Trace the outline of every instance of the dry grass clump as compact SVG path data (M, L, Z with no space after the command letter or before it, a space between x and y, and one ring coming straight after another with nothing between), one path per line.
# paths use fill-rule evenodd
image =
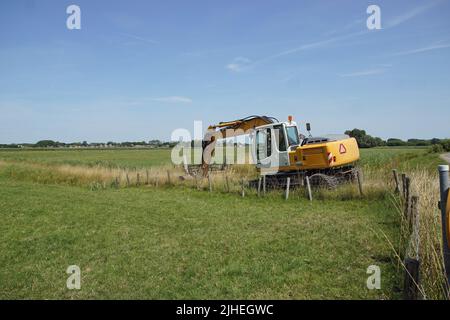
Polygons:
M411 234L411 229L409 223L405 217L405 201L400 195L394 194L395 186L393 178L393 174L390 169L386 169L382 175L370 175L371 183L378 185L380 180L384 180L384 184L389 190L393 205L397 212L399 218L400 230L399 243L392 245L399 260L399 264L402 268L402 272L405 272L403 261L407 253L413 258L417 249L419 253L420 271L419 291L424 299L448 299L447 293L445 271L443 262L442 245L441 213L437 205L440 196L439 185L439 181L437 171L432 171L425 169L414 168L410 171L405 172L411 181L411 186L410 191L412 196L418 196L418 240Z
M430 299L448 299L445 286L446 280L443 263L442 244L441 213L437 205L440 195L438 173L425 170L415 170L408 173L412 183L412 194L419 196L419 241L420 245L419 250L420 265L421 287L426 296L423 298Z
M242 165L229 166L225 171L212 171L209 178L202 176L201 171L196 175L187 174L182 166L167 165L136 169L128 169L99 166L86 166L62 164L48 164L24 162L6 162L2 161L0 164L1 168L0 174L6 175L17 180L22 180L31 181L44 184L61 184L66 185L88 187L94 190L98 189L140 186L153 186L158 187L169 186L183 186L194 187L198 189L209 189L210 182L212 188L217 191L226 191L237 190L243 179L247 181L257 174L254 166L246 164Z

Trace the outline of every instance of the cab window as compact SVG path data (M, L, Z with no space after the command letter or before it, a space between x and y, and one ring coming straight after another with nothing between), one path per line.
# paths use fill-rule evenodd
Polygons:
M264 129L257 131L256 141L257 143L257 159L260 160L271 156L271 134L270 129Z
M283 126L281 125L277 125L279 126L274 126L274 130L275 136L279 151L286 151L287 149L286 144L286 140Z
M295 126L286 127L286 129L289 146L298 145L299 145L300 142L299 141L298 131L296 126Z

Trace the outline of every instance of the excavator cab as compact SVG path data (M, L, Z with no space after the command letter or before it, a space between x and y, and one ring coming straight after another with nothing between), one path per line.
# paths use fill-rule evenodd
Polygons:
M253 137L253 158L255 161L257 168L269 172L277 172L280 167L284 167L289 165L289 152L296 149L300 144L297 126L294 122L287 123L281 122L283 123L275 123L266 125L256 128Z

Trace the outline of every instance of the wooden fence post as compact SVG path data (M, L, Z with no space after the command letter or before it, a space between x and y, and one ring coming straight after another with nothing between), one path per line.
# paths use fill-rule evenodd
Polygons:
M195 182L196 191L197 190L199 190L198 181L198 177L196 173L194 176Z
M184 169L187 176L189 173L187 158L187 157L184 153L183 156L183 161Z
M405 201L407 204L407 220L410 237L410 242L413 247L408 247L414 251L407 249L405 263L404 294L404 300L416 300L419 298L420 264L419 251L420 243L419 232L420 224L419 226L418 196L409 196L410 192L409 188L410 184L408 177L405 181L405 190L408 195ZM415 257L411 257L412 254Z
M287 177L286 186L285 196L285 200L288 200L289 196L290 182L290 177Z
M171 179L170 172L168 169L167 171L168 185L171 185Z
M137 173L137 177L136 184L138 187L140 184L140 175L141 174Z
M402 190L403 198L405 198L406 194L406 174L404 173L401 174L402 182Z
M408 210L407 214L408 223L410 230L415 231L415 225L416 219L415 215L418 211L418 197L416 196L412 196L410 202L409 210Z
M358 185L359 190L361 197L363 194L362 177L361 172L358 168L357 173L357 175Z
M119 179L117 176L115 179L115 187L118 188L119 188Z
M209 188L209 192L212 192L212 184L211 180L210 173L208 173L208 180Z
M266 193L266 175L263 175L263 194L265 197Z
M128 188L130 185L130 181L129 176L127 171L126 175L127 185Z
M230 192L229 179L227 173L225 177L226 179L226 191L229 192Z
M407 177L405 179L405 202L404 215L407 220L410 214L411 203L410 186L410 179L411 178Z
M241 196L244 197L245 197L245 190L244 179L242 179L242 183Z
M310 184L309 177L306 175L305 177L307 189L308 195L309 200L311 201L313 200L312 197L311 187Z
M400 191L399 185L399 181L398 174L396 169L393 169L393 173L395 185L395 192L397 195Z
M260 197L261 186L262 182L262 177L260 176L258 180L257 196Z
M419 203L419 197L417 196L413 196L412 198L411 211L411 222L413 235L415 242L415 257L418 261L419 260L420 238L420 217L419 215L420 213L418 209Z
M405 258L405 266L406 270L405 270L404 293L404 300L417 300L419 291L419 286L418 288L419 280L419 270L420 264L418 260L411 258Z

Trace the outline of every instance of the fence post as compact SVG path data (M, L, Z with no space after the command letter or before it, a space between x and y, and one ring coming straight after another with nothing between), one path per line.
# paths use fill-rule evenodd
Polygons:
M310 183L309 178L308 176L305 177L307 189L308 195L309 200L312 201L312 195Z
M245 197L245 192L244 179L242 179L242 183L241 196L244 197Z
M257 196L260 197L261 185L262 181L262 177L260 176L258 180Z
M410 214L411 202L410 183L410 179L411 178L407 177L405 179L405 202L404 215L406 219L409 219Z
M439 206L441 210L442 239L443 247L444 265L447 279L447 283L450 284L450 252L448 244L447 235L447 224L446 209L447 199L449 191L449 165L439 165L438 169L439 173L440 189L440 199Z
M419 266L420 264L418 260L410 258L405 258L405 266L406 270L405 271L404 294L404 300L417 300L418 296L419 270Z
M265 197L266 193L266 175L263 175L263 194Z
M362 178L361 172L358 168L357 173L357 178L359 191L361 196L363 195Z
M149 185L149 172L147 168L146 173L146 185Z
M415 230L415 214L417 213L418 209L418 197L416 196L412 196L410 199L410 204L407 217L408 225L411 231L414 232Z
M212 184L211 180L210 173L208 173L208 180L209 188L209 192L212 192Z
M400 191L399 185L399 181L398 174L396 169L393 169L393 173L395 185L395 192L397 195Z
M418 261L419 259L420 237L419 230L420 232L420 220L418 206L419 202L419 198L418 196L414 196L412 197L411 210L411 222L413 235L415 239L415 245L416 243L415 252L415 257Z
M170 172L168 169L167 171L168 185L171 185L171 179Z
M196 173L194 176L196 190L199 190L198 181L198 177Z
M229 179L227 173L225 177L226 179L226 184L227 192L230 192L229 181Z
M185 172L188 176L189 172L188 167L187 157L184 153L183 155L183 163Z
M137 173L137 177L136 184L138 187L140 184L140 175L141 174Z
M403 198L405 198L406 180L406 174L404 173L403 172L401 176L402 180L402 190Z
M290 182L290 177L287 177L286 185L285 200L288 200L289 196Z
M130 185L130 181L129 176L127 171L126 175L127 185L128 188Z

